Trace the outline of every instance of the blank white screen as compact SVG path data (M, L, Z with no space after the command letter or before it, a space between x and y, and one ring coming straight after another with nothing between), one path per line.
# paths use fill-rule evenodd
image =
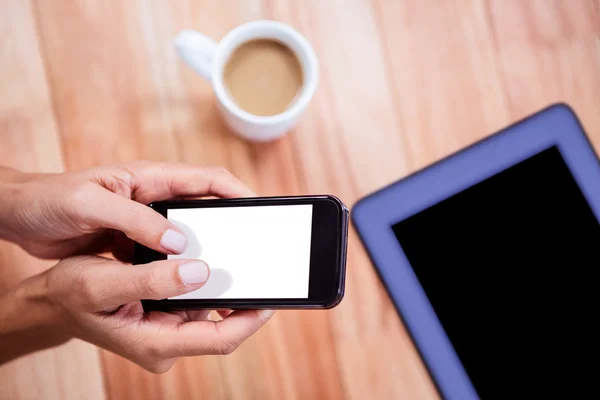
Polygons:
M185 253L178 255L169 255L168 259L201 259L208 263L211 273L209 280L201 289L175 297L171 299L200 299L267 298L308 298L309 288L310 254L312 218L312 205L281 205L276 206L222 207L215 208L171 209L167 211L167 218L187 234L189 245Z

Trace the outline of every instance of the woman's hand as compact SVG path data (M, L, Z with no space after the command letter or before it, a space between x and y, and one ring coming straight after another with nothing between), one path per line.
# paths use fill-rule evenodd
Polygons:
M121 260L130 260L133 248L132 242L120 236L121 231L130 239L163 253L174 254L183 252L187 245L187 239L179 229L162 216L145 205L151 202L168 199L214 195L220 197L250 197L254 195L250 189L222 168L205 168L179 164L137 162L114 167L100 167L78 172L59 174L25 174L12 170L0 170L0 237L13 241L35 256L43 258L58 259L77 254L96 254L111 250Z
M119 262L95 256L80 256L65 259L49 270L25 281L0 299L0 363L33 351L61 343L75 337L90 342L129 359L150 371L160 373L167 371L179 357L215 354L229 354L247 338L259 329L273 315L273 311L266 310L258 311L253 310L228 312L220 311L223 320L217 322L206 320L208 310L144 313L139 299L163 299L199 289L209 277L209 270L205 262L194 260L166 260L133 267L124 265Z
M0 298L0 364L30 352L54 346L76 337L126 357L152 372L163 372L169 369L178 357L211 354L228 354L269 319L273 311L252 311L218 312L224 319L218 322L207 321L208 310L144 313L140 299L164 299L199 289L210 276L206 263L196 260L166 260L133 267L108 259L90 255L66 258L48 271L25 280ZM24 174L10 169L0 169L0 237L15 242L33 255L44 258L61 258L82 254L95 254L111 250L119 259L130 259L133 249L132 240L163 253L176 254L185 251L188 240L179 228L144 204L167 199L204 196L233 197L250 197L255 195L244 185L222 168L202 168L179 164L139 162L116 167L101 167L79 172L62 174Z

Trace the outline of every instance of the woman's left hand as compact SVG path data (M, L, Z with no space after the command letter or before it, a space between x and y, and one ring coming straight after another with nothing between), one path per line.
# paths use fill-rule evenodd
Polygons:
M78 172L59 174L27 174L0 168L0 237L15 242L31 254L41 258L57 259L80 254L94 254L110 251L119 259L129 261L133 251L133 240L162 253L179 254L186 250L187 239L180 229L146 205L151 202L175 198L207 196L228 197L251 197L255 194L246 186L223 168L198 167L182 164L136 162L119 166L95 168Z

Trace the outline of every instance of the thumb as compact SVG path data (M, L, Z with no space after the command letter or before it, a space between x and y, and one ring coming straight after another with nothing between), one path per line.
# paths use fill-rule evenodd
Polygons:
M171 254L181 254L186 250L188 243L187 237L182 231L163 216L151 208L128 198L123 197L103 189L95 195L95 201L103 207L90 207L88 216L97 228L108 228L120 231L132 240L162 253Z
M129 266L113 261L104 262L90 274L86 274L89 281L89 288L97 288L89 293L91 302L97 310L104 310L145 299L159 300L187 293L198 289L206 283L210 274L209 266L203 261L175 259L157 261L147 264Z

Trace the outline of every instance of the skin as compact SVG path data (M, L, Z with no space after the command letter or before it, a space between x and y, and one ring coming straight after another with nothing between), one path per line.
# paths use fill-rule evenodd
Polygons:
M18 284L0 297L0 364L32 352L62 344L73 338L82 339L127 358L151 372L166 373L179 357L229 354L267 322L274 312L270 310L221 311L222 321L207 320L209 310L143 313L140 299L162 299L199 289L206 281L190 283L179 270L180 266L194 260L164 260L133 267L122 262L131 259L134 241L166 254L178 253L163 241L166 230L183 233L166 219L145 205L154 201L205 196L230 197L254 197L251 190L222 168L203 168L180 164L138 162L121 166L97 168L65 174L28 174L0 167L0 239L12 241L36 257L47 259L62 259L55 266ZM96 254L111 252L117 260L101 257Z

